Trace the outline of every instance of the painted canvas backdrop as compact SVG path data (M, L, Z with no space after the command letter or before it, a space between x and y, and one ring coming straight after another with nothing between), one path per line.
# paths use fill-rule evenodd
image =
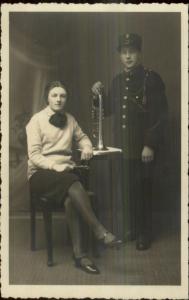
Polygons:
M91 85L98 80L103 81L106 90L110 86L112 78L121 70L117 49L118 35L127 32L135 32L143 36L143 57L144 65L158 72L165 82L169 108L169 119L165 144L162 148L159 156L155 174L154 194L153 205L155 210L177 210L180 206L180 107L181 103L180 78L180 13L25 13L10 13L10 150L10 207L12 212L28 210L27 162L26 145L23 129L30 116L44 107L43 89L47 81L51 79L59 79L64 82L69 94L67 109L76 117L84 131L91 136ZM114 207L116 200L116 212L121 209L121 199L117 195L115 186L111 187L108 179L109 163L105 161L97 166L96 173L97 178L92 180L98 183L98 187L94 184L98 198L101 198L103 210L107 214L112 206L110 202L113 201ZM111 118L104 120L105 138L106 144L113 146L114 133L111 129ZM114 197L110 200L110 193L112 187ZM108 215L111 219L112 212Z

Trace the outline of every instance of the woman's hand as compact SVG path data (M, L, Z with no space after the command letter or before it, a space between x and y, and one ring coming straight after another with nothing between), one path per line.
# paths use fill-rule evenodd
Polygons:
M74 164L70 164L67 163L63 164L59 164L61 165L57 164L54 164L52 168L54 170L58 172L64 172L62 171L72 170L74 168Z
M103 89L103 84L99 81L95 83L94 83L91 89L93 94L95 94L97 97L100 93L101 95L102 87Z
M153 161L154 157L154 150L151 148L147 146L144 146L142 153L142 161L145 162L149 162Z
M93 151L91 147L87 147L83 149L81 153L81 160L90 160L91 159L93 155Z

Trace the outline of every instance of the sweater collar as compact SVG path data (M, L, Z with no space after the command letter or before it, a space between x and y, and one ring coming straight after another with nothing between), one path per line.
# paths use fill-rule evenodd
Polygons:
M56 113L51 109L49 105L45 108L45 111L49 117L50 117ZM61 112L60 111L60 113L61 113Z

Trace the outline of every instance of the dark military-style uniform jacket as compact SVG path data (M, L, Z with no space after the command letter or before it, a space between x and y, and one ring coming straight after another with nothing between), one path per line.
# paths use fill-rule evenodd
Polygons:
M116 76L113 80L107 97L105 97L104 112L106 116L113 114L115 119L114 141L114 145L123 149L124 158L133 159L137 159L141 158L141 154L144 146L148 146L156 150L162 141L164 128L167 117L167 101L165 93L165 87L163 82L159 75L155 72L145 68L141 65L129 72L124 71Z

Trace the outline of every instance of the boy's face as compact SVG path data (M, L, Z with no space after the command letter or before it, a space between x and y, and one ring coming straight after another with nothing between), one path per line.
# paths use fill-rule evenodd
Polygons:
M141 61L141 52L135 48L131 47L123 47L120 52L120 58L122 63L124 67L125 68L129 70L137 66Z

